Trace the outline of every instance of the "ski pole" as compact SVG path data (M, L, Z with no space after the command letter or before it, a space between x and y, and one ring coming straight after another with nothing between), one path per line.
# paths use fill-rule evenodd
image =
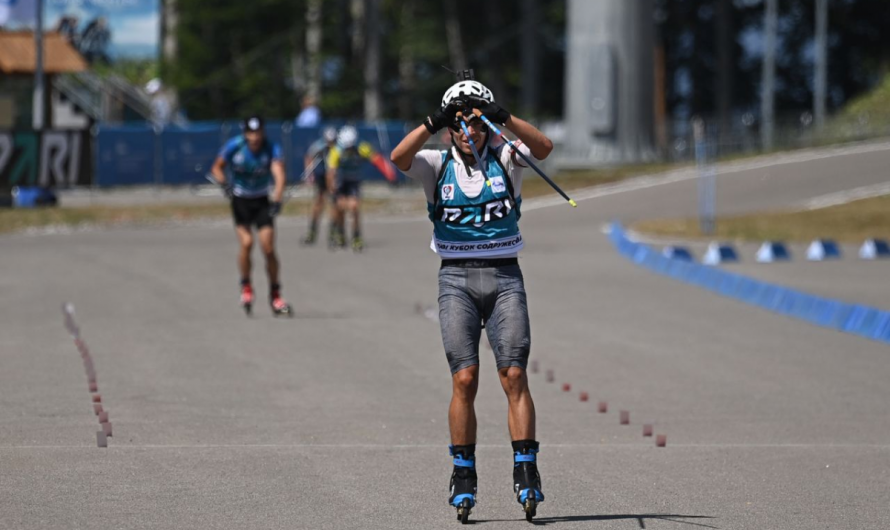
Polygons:
M308 176L316 167L322 160L323 157L317 155L313 160L311 164L305 168L298 179L290 186L286 189L282 201L282 203L286 202L291 196L295 188L306 180Z
M474 156L480 169L482 172L488 187L491 187L491 183L488 177L475 143L470 135L469 131L466 124L466 121L461 112L459 112L455 115L461 120L460 122L463 132L467 138Z
M295 188L305 181L311 171L321 162L322 158L317 156L310 165L305 168L299 179L285 190L282 199L282 204L284 204L292 195ZM209 172L205 174L205 179L224 190L225 190L225 184L220 183L213 175L213 174Z
M527 157L521 151L513 142L509 140L503 132L498 128L478 109L473 109L474 114L482 120L489 128L503 139L515 153L519 155L533 169L556 191L573 207L577 207L577 203L573 200L554 182Z
M225 193L225 189L226 187L224 183L220 183L214 176L211 172L208 172L204 175L206 180L207 180L212 184L216 185L217 186Z

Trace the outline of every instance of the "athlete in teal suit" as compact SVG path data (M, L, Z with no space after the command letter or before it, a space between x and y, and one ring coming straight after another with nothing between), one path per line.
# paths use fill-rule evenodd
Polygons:
M548 157L553 143L533 126L501 108L488 88L472 79L471 74L447 90L440 107L393 150L391 159L400 170L423 184L433 228L432 248L442 259L439 275L439 313L442 337L454 384L449 414L453 468L449 503L456 507L463 522L475 504L476 486L475 454L476 422L474 406L479 374L479 340L484 326L495 356L498 373L508 401L508 420L514 455L514 490L530 521L538 503L544 500L536 456L540 445L536 441L534 404L529 390L526 369L530 348L530 330L524 282L517 257L524 244L519 227L523 161L505 144L492 138L487 128L472 112L474 108L518 137L517 148L538 160ZM452 144L447 151L421 149L436 132L448 127ZM469 121L462 124L458 112Z

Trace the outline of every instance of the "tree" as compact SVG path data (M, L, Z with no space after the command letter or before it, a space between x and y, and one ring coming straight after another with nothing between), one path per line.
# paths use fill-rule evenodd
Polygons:
M381 74L381 39L380 16L380 0L367 0L366 20L367 28L367 44L364 63L365 88L364 93L364 117L366 121L374 121L382 119L382 108L380 80Z

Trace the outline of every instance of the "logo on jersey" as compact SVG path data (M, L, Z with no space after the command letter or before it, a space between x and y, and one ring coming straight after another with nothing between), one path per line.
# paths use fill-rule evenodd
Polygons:
M454 184L446 184L442 186L441 193L442 200L445 201L453 200L454 196Z
M245 159L243 153L239 151L240 152L236 152L232 159L233 163L237 165L241 165L243 164Z
M437 216L441 222L452 224L461 225L472 224L473 226L480 227L489 222L504 219L510 213L514 206L512 202L509 198L503 198L480 205L474 205L451 207L443 206L438 208Z
M504 177L498 176L490 178L490 180L493 192L498 193L502 193L506 191L506 187Z

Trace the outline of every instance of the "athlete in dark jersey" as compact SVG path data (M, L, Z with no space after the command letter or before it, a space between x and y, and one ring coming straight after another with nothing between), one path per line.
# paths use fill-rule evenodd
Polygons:
M333 127L327 127L323 132L323 136L311 144L304 158L304 170L309 172L306 178L310 183L314 183L316 190L310 213L310 226L306 236L301 240L304 245L313 245L317 238L319 221L324 209L325 197L327 193L326 171L327 165L326 160L330 150L335 146L338 131Z
M347 211L353 215L353 232L352 247L354 251L359 252L364 248L360 227L360 202L361 172L364 162L369 162L383 174L388 181L394 182L396 177L395 170L389 162L368 143L359 140L356 128L347 124L338 131L336 145L329 150L326 160L328 190L335 197L336 207L333 215L329 245L332 248L345 246L345 219Z
M223 146L212 167L212 175L224 187L231 202L236 232L240 245L238 261L241 288L240 301L246 312L250 313L254 296L251 281L251 252L253 244L252 227L255 226L261 249L265 257L270 291L269 303L275 316L291 314L291 306L280 296L279 263L275 250L274 217L279 214L286 180L280 146L267 140L264 133L263 119L254 115L242 123L243 134L232 138ZM271 202L269 198L269 187L274 182ZM231 179L225 175L228 167Z

